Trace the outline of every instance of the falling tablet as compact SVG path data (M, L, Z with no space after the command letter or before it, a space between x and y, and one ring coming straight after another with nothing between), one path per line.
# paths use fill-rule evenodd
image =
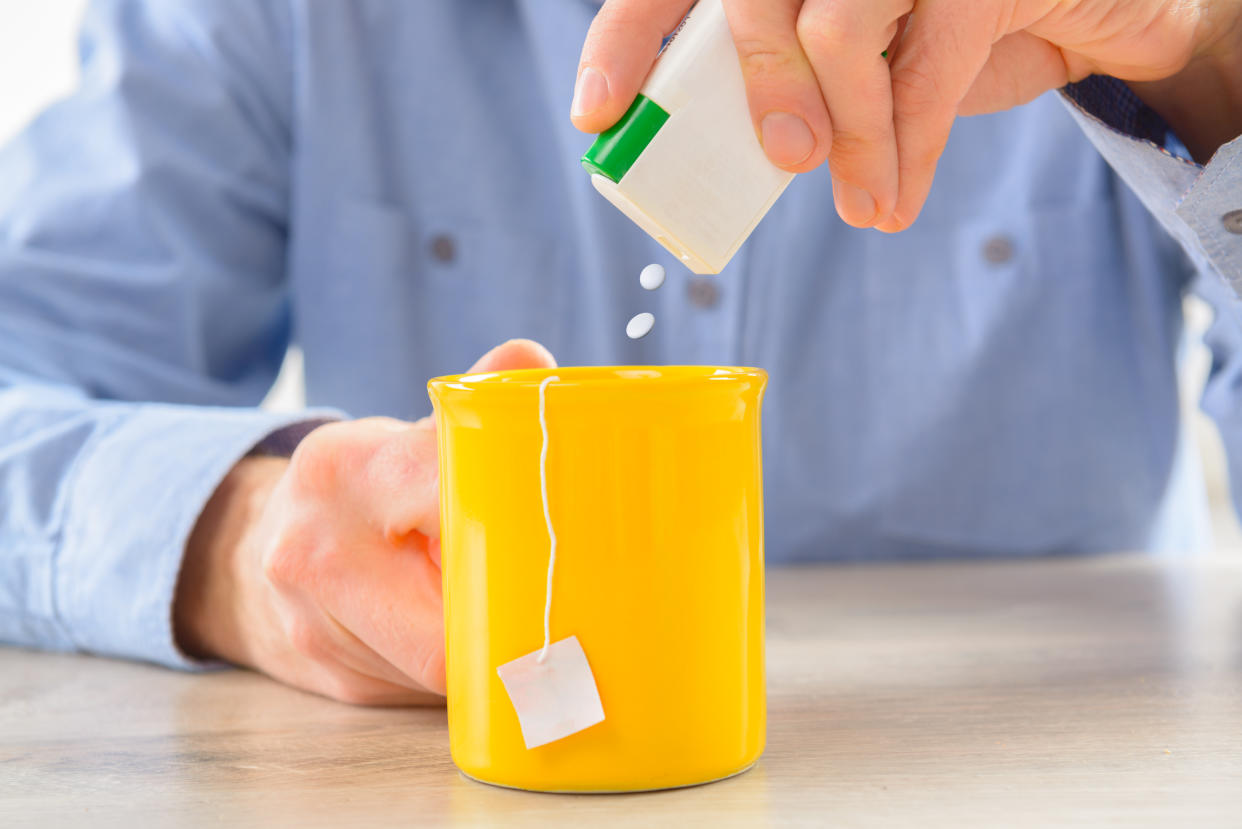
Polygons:
M626 329L626 335L632 339L638 339L647 335L651 330L654 324L654 315L648 312L644 312L635 315L627 324Z
M653 291L661 287L665 280L666 273L664 267L656 262L648 265L641 270L639 279L642 288L649 291Z

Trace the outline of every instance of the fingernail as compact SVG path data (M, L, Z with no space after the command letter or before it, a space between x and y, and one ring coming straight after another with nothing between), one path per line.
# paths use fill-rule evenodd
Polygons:
M881 232L891 234L901 232L906 226L895 214L883 222L876 225L875 229Z
M873 223L876 217L876 202L868 191L845 182L841 182L833 178L833 195L839 214L849 224L862 227L868 227Z
M805 120L794 114L783 112L771 112L764 116L760 124L761 142L766 154L773 163L782 166L793 166L805 161L813 153L816 143L815 137Z
M571 112L572 117L580 117L588 115L599 109L608 101L609 91L607 80L603 74L592 67L587 66L580 74L576 83Z

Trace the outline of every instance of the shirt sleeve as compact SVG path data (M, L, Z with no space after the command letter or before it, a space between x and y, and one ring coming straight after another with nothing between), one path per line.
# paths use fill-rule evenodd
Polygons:
M1211 359L1200 402L1202 410L1215 421L1224 447L1230 483L1230 492L1236 514L1242 517L1242 299L1212 273L1201 271L1192 283L1193 291L1212 307L1213 318L1203 336L1204 345L1209 349Z
M285 261L290 143L289 27L278 3L259 0L97 0L87 10L80 44L82 83L75 93L46 112L0 153L0 641L41 648L76 649L189 667L174 641L170 608L186 540L205 503L234 462L273 435L295 438L332 413L271 414L255 408L274 379L289 338Z
M1197 262L1203 263L1222 276L1238 295L1242 293L1242 136L1222 146L1205 167L1195 163L1156 113L1144 105L1123 82L1105 76L1094 76L1061 90L1064 101L1085 134L1149 210Z

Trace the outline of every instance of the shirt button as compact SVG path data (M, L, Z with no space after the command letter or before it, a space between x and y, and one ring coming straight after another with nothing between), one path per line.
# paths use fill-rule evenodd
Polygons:
M447 234L438 234L432 238L430 245L431 253L435 260L446 264L454 261L457 254L456 247L456 243L453 237Z
M1233 234L1242 234L1242 209L1238 210L1234 210L1224 214L1221 218L1222 224L1227 231Z
M689 280L687 289L691 304L700 309L712 309L718 304L720 297L720 289L716 279L703 276L695 276Z
M982 255L987 262L994 265L1001 265L1007 263L1013 258L1015 246L1011 239L1004 235L997 235L988 239L984 244L982 250Z

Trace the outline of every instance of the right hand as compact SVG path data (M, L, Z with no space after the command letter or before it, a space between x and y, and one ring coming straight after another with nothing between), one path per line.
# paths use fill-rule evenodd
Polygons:
M381 417L327 424L308 434L290 459L255 457L241 461L212 496L188 543L174 609L178 642L189 653L250 667L288 684L346 702L379 705L437 703L445 691L439 533L437 442L434 421L429 418L410 423ZM551 353L531 340L513 340L491 350L470 369L471 373L556 365Z
M956 116L1005 110L1095 72L1136 83L1135 92L1176 119L1204 162L1216 146L1236 136L1242 119L1242 0L722 0L738 53L754 127L769 160L783 169L800 174L828 161L838 213L849 224L893 233L911 225L922 208ZM577 128L594 134L608 128L625 112L650 71L665 38L693 5L694 0L607 0L594 20L583 47L571 115Z

